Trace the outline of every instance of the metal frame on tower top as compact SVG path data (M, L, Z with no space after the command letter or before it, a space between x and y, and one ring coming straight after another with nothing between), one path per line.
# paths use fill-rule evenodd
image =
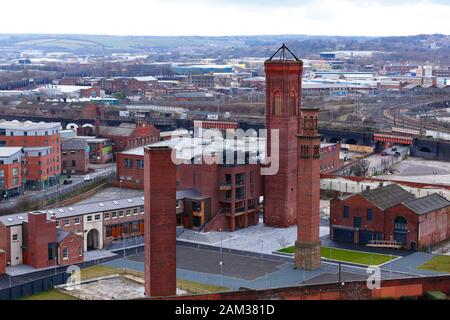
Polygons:
M279 53L280 53L279 58L279 60L291 60L289 59L288 58L288 53L290 53L295 60L296 61L300 61L294 53L283 43L281 47L268 59L268 61L272 61L275 56Z

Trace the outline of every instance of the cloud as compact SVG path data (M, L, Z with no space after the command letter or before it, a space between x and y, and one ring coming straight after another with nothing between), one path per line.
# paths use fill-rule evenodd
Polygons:
M78 0L74 2L51 0L21 0L21 10L17 10L17 4L9 1L2 4L2 12L7 12L0 20L0 30L4 33L56 33L142 35L206 35L210 36L227 35L292 34L331 35L365 35L369 36L406 35L425 33L439 33L450 34L450 24L448 20L450 13L450 5L448 0L333 0L316 1L312 0L220 0L213 1L199 0L184 1L180 0L112 0L106 1Z

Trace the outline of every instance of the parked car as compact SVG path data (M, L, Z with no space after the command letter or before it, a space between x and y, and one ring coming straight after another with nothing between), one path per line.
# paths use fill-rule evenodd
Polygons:
M91 181L92 179L93 178L89 175L88 175L84 177L84 181Z
M65 185L67 185L72 184L72 180L64 180L63 183Z
M401 156L400 151L399 153L398 151L394 153L394 156L397 157Z

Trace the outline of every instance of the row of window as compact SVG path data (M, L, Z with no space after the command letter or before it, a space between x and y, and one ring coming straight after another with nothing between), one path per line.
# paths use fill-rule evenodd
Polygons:
M69 227L71 224L71 219L64 219L63 221L62 219L63 224L65 227ZM73 224L75 225L79 225L81 222L81 221L80 217L75 217L73 220ZM56 227L59 228L61 224L61 221L57 220L56 223Z
M372 221L373 216L373 212L371 208L367 208L366 211L366 215L367 221ZM349 218L349 211L350 211L348 206L344 206L343 209L343 217L345 218Z
M69 248L66 247L62 249L62 256L63 260L68 260L69 258ZM80 257L83 256L83 249L82 247L78 247L78 254Z
M124 164L125 168L133 168L134 164L134 160L132 159L124 159ZM140 159L136 160L136 168L140 169L144 169L144 160L138 160Z

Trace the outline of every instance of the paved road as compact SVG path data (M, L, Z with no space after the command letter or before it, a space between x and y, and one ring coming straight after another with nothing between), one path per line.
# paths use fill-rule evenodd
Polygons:
M73 190L79 189L86 185L94 183L96 179L100 179L103 177L114 175L115 170L115 166L110 166L99 170L94 173L87 174L90 176L91 180L85 182L84 178L88 175L78 176L73 175L71 179L73 184L67 185L61 184L57 186L50 187L44 190L32 191L26 191L23 195L16 197L4 200L0 202L0 214L4 214L7 209L9 210L15 207L18 203L18 202L23 200L28 201L41 201L45 198L55 197L57 194L62 195L69 192Z

